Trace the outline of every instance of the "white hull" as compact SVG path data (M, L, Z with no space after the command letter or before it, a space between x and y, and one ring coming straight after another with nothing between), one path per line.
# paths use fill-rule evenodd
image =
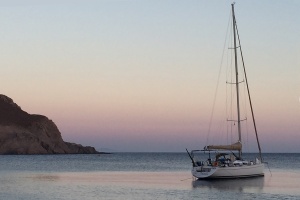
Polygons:
M211 166L203 166L193 167L192 172L193 176L200 179L217 178L238 178L249 177L260 176L264 176L264 164L256 164L252 165L248 165L229 167L221 167L215 166L217 167Z

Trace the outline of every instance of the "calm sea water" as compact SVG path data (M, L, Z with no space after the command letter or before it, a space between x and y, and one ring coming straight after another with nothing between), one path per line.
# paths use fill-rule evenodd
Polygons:
M0 156L0 199L19 199L30 200L41 199L45 200L56 199L112 199L116 200L121 199L170 199L174 200L179 199L300 199L300 154L264 154L264 159L269 163L270 173L267 165L265 171L265 177L243 179L227 180L201 181L193 179L190 172L191 162L186 153L115 153L107 155L7 155ZM255 158L255 154L245 154L245 157L251 158Z

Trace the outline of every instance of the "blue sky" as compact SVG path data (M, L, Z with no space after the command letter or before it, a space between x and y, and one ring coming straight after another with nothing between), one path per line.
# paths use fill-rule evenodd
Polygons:
M212 104L232 1L147 1L123 0L83 1L0 1L0 53L2 81L2 93L10 97L27 112L46 115L57 124L65 140L120 151L184 151L184 148L202 148L205 144ZM300 18L298 1L236 1L236 15L257 118L263 150L267 152L299 152L300 112L300 49Z

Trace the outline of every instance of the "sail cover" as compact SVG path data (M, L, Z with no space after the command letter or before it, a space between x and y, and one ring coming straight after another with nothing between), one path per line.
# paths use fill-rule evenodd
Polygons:
M238 151L242 149L242 144L239 142L229 145L211 145L206 147L207 150L238 150Z

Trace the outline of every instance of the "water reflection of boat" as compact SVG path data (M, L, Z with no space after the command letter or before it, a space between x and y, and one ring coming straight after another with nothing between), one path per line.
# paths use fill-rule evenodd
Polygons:
M233 179L224 179L222 180L218 179L214 179L196 180L192 182L192 188L213 189L229 191L239 191L241 192L246 191L250 191L261 192L264 186L264 181L265 181L264 177L251 177L253 178Z

